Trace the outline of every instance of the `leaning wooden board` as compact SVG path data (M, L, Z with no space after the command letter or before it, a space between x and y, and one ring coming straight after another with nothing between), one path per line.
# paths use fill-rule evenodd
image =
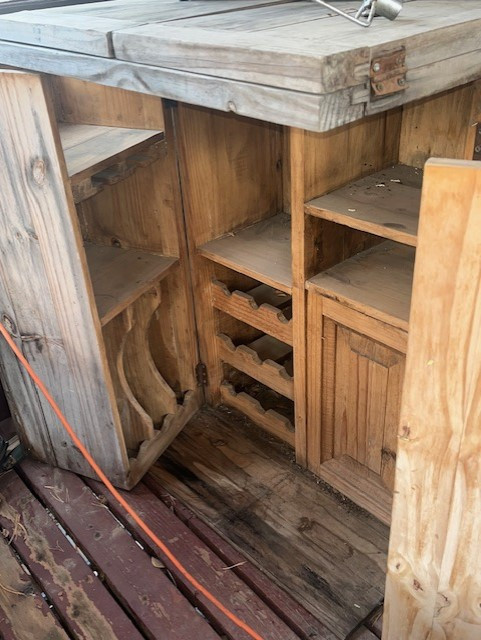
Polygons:
M374 113L413 101L474 80L481 74L481 48L478 34L481 26L481 5L471 0L411 0L395 22L379 18L366 30L310 2L277 0L201 0L190 2L174 0L109 0L104 2L9 14L0 18L0 63L116 86L315 131L325 131ZM370 87L370 76L374 58L395 52L403 47L406 54L406 75L404 89L390 95L374 97ZM345 1L337 5L353 11L359 4L355 0Z

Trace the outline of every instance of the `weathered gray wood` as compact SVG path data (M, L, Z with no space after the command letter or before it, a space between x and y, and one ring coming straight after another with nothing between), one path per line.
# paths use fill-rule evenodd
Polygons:
M325 131L358 119L468 82L481 76L481 50L478 36L481 25L481 6L471 0L459 0L454 11L451 2L432 0L409 1L397 21L377 19L369 29L363 29L310 2L285 2L281 0L210 0L190 2L143 0L112 0L107 2L39 11L0 18L0 38L11 41L12 45L0 44L0 63L80 78L213 108L316 131ZM368 90L370 65L374 56L394 50L400 46L405 46L408 87L389 97L372 99ZM13 42L42 44L42 48L22 49ZM341 6L352 10L358 3L350 0ZM79 50L92 55L82 57ZM107 59L110 54L118 60Z
M297 21L286 26L271 28L268 11L275 17L280 8L276 6L264 10L265 29L261 32L250 32L250 26L224 29L218 24L212 29L204 19L201 27L195 27L196 20L189 20L186 26L181 20L171 24L150 24L118 31L113 34L115 56L121 59L235 79L312 92L327 93L368 81L370 60L378 53L396 49L401 45L406 46L408 69L420 67L480 49L478 35L481 24L481 7L468 0L458 1L454 12L451 3L441 3L436 0L418 0L409 6L397 21L391 23L377 19L369 29L362 29L340 17L325 18L320 10L320 19L312 20L312 9L309 4L299 3ZM461 75L457 83L462 84L465 80ZM246 11L242 13L247 17L253 12Z
M71 195L65 187L68 181L58 138L54 131L51 111L46 101L40 77L25 73L2 71L0 75L0 163L2 167L0 209L0 315L9 319L6 323L26 357L54 395L57 402L89 450L99 455L106 473L117 483L123 484L127 471L127 458L100 336L100 326L96 316L92 290L88 283L86 262L81 245L80 231ZM43 460L87 474L91 473L87 464L68 438L49 406L33 386L2 339L0 345L3 379L15 401L21 428L34 453Z
M200 105L223 111L234 111L240 115L256 117L265 121L297 126L308 130L323 131L362 118L365 109L363 104L353 104L353 90L349 89L320 97L313 94L285 90L248 83L132 63L13 43L0 42L0 63L21 68L64 76L75 77L96 82L109 86L118 87Z

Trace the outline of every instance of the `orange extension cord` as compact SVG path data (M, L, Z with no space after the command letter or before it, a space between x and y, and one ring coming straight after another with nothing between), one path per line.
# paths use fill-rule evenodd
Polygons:
M148 526L111 483L80 440L41 380L34 371L14 342L4 325L0 322L0 331L7 343L27 372L43 394L72 440L105 486L120 504L178 570L191 584L195 588L220 610L231 621L255 640L262 640L264 639L247 624L226 608L223 604L192 576L176 557Z

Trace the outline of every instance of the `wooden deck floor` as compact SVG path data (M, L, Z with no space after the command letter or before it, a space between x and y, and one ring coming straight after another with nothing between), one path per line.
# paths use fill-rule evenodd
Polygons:
M280 446L257 435L256 429L244 431L235 415L208 410L198 413L176 444L140 486L127 494L131 503L156 533L208 589L267 640L333 640L346 637L381 600L386 540L385 528L367 515L350 508L318 486L308 475L294 467ZM245 640L249 638L193 589L172 565L162 558L140 530L104 494L101 485L27 459L19 468L0 477L0 527L4 536L0 544L0 637L6 640L57 640L69 638L92 640L198 640ZM351 637L375 640L380 634L375 613L368 627L362 625Z

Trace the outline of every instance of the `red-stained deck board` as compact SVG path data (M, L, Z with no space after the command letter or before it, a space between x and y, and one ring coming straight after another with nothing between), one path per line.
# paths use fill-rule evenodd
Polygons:
M161 500L188 526L190 530L204 542L224 561L226 566L231 566L233 572L255 591L288 626L292 629L301 640L338 640L336 636L316 618L276 584L241 553L201 520L186 506L169 494L167 490L153 474L148 474L143 481L157 497Z
M78 640L142 640L144 636L138 631L132 622L101 581L57 526L52 518L16 473L12 471L4 476L1 482L0 525L11 540L11 544L42 589L49 597L64 625Z
M187 570L193 574L209 591L234 613L262 636L263 640L297 640L298 636L274 613L264 601L233 572L226 568L227 564L204 543L162 502L145 485L141 484L133 490L125 494L128 501L160 539L166 542L170 549L182 562ZM166 558L162 560L175 577L177 584L193 597L198 597L198 606L217 628L231 640L249 640L250 636L221 614L218 609L203 596L197 593L179 572ZM105 495L111 509L120 519L128 523L129 529L134 532L145 545L150 547L154 546L145 535L117 505L114 500ZM103 494L104 490L101 484L90 481L86 481L97 491Z
M126 529L122 527L105 506L82 480L74 474L26 459L21 466L22 474L41 499L48 506L93 563L103 574L106 582L117 598L131 614L147 638L167 640L184 640L188 639L219 640L218 636L205 619L199 615L173 583L168 579L163 570L155 566L149 554L139 547Z
M0 639L5 640L69 640L67 635L32 581L20 565L7 541L0 539L0 574L1 578L0 597Z

